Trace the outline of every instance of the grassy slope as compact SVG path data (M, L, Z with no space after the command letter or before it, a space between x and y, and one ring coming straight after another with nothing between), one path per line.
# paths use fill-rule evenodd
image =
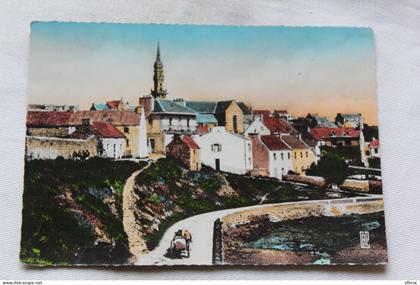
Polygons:
M25 168L23 203L23 216L20 258L25 263L45 265L54 264L86 263L107 262L104 252L104 248L94 244L99 235L95 231L95 224L99 223L106 237L120 249L112 261L124 261L128 251L124 250L127 246L127 237L123 229L122 220L122 191L125 180L136 170L145 165L127 161L114 161L103 159L95 158L87 161L76 161L59 159L55 160L42 160L26 161ZM112 206L104 201L108 199L114 201Z

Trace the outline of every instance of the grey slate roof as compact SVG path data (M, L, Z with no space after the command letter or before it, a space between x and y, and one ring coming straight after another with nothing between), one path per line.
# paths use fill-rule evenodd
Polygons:
M204 113L213 114L215 111L216 106L217 102L207 101L186 101L186 107L187 107L199 113Z
M202 114L198 113L197 116L197 123L210 123L217 124L218 122L214 115L212 114Z
M251 114L251 110L250 109L245 103L241 102L237 102L238 105L241 109L244 114L247 115Z
M220 113L225 112L225 111L229 106L233 100L230 100L226 101L221 101L217 102L217 105L214 113Z
M187 107L185 107L179 104L169 100L165 100L157 99L155 101L153 113L175 113L190 114L194 114L195 116L196 112L195 111Z

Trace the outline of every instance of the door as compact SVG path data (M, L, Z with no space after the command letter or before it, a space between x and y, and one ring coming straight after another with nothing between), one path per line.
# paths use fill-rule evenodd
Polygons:
M220 159L215 159L215 167L218 172L220 169Z
M238 133L238 122L237 115L234 115L233 118L233 131L236 133Z

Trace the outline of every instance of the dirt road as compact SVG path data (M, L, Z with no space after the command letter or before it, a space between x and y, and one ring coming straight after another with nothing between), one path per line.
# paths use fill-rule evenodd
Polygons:
M158 246L151 252L145 255L139 256L137 259L136 265L212 265L213 230L215 220L223 217L229 214L240 211L255 208L273 206L268 204L266 205L261 205L216 211L198 215L182 220L176 223L167 230L163 236ZM180 229L188 229L192 236L191 250L189 258L175 259L171 259L164 256L176 231Z
M152 164L150 163L143 168L139 170L134 172L126 181L123 191L123 222L124 230L128 236L129 246L130 252L136 257L137 257L143 254L147 251L147 247L145 242L141 234L141 227L137 222L136 224L135 214L137 210L136 202L139 198L134 192L135 179L138 174L149 167Z

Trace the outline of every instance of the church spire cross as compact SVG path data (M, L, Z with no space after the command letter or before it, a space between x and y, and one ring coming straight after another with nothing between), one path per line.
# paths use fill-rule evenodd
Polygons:
M156 61L160 61L160 50L159 43L158 41L157 48Z

